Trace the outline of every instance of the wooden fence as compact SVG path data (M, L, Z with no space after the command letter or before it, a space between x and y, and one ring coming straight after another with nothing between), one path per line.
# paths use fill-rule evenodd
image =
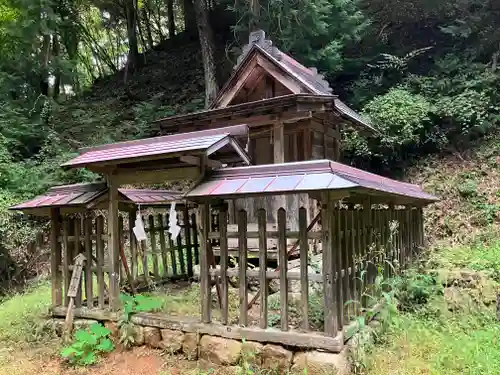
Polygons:
M120 237L120 280L126 282L129 276L135 287L161 283L166 280L186 278L193 276L193 265L198 264L199 256L195 214L189 215L188 210L178 211L178 221L182 231L174 241L169 232L169 213L156 213L142 217L148 239L139 244L135 239L132 230L136 217L134 212L119 217ZM51 270L52 274L52 296L53 306L67 306L69 301L67 294L73 269L73 260L81 252L86 257L81 284L74 306L107 308L109 275L110 270L107 247L106 219L103 215L93 216L64 217L59 220L53 220L51 240L52 252Z
M228 232L228 214L223 208L218 212L218 231L210 231L210 217L208 207L204 207L201 237L208 239L201 244L205 247L200 260L201 274L201 287L202 323L212 323L212 285L217 282L220 298L222 324L229 325L229 279L237 277L239 285L239 311L238 326L250 326L249 317L248 284L249 278L258 279L260 286L258 327L264 331L269 325L268 287L270 280L277 279L279 283L280 315L280 331L287 332L292 330L300 332L312 330L309 320L310 302L310 282L321 285L324 314L323 334L334 338L344 326L370 304L369 293L376 293L371 286L378 274L387 278L399 270L405 268L410 260L424 244L422 209L407 207L355 206L338 206L322 211L321 218L322 231L316 232L308 231L307 213L305 208L299 209L299 231L291 231L286 229L286 211L282 208L277 211L277 229L270 231L265 210L259 210L257 230L248 232L247 212L243 210L238 212L238 232ZM290 321L289 281L300 281L300 321L298 325ZM320 239L322 247L322 273L310 273L309 266L311 240ZM248 270L248 242L257 239L259 244L259 270ZM275 239L278 244L278 268L274 271L268 271L268 239ZM300 271L289 271L287 265L291 249L296 240L299 244L300 260ZM238 268L229 268L228 241L236 237L238 241ZM215 240L219 248L220 258L220 269L212 268L211 249Z

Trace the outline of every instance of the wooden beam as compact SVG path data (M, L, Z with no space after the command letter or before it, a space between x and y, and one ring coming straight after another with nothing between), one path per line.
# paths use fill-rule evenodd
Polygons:
M178 168L166 170L117 170L116 174L114 177L115 183L119 185L135 184L139 183L146 184L159 184L167 181L186 180L196 180L201 175L198 167L185 167L183 168Z
M202 162L200 157L188 155L184 156L181 156L180 159L183 162L187 164L198 166L200 166ZM207 166L214 169L220 168L224 165L220 162L215 160L212 160L207 158L206 157L205 162Z

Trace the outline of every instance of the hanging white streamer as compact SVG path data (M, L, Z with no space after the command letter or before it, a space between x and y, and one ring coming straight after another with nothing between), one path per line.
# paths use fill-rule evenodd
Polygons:
M147 238L144 227L140 210L140 205L139 207L138 214L135 221L135 225L133 228L133 232L138 242L139 241L145 241Z
M180 226L178 224L177 212L175 209L176 203L175 205L175 202L171 204L171 205L169 217L169 230L168 230L171 235L172 239L176 239L178 236L181 230Z

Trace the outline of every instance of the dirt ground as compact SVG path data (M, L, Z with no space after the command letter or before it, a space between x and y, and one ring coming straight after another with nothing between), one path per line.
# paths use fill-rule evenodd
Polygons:
M166 354L159 350L150 349L144 346L125 351L117 350L102 358L98 364L92 366L80 368L70 367L59 358L57 353L45 346L40 348L32 348L23 350L4 348L0 349L0 375L123 375L203 375L207 374L216 375L230 375L238 373L237 369L230 367L214 369L205 364L199 369L197 361L190 361L181 356L174 356Z

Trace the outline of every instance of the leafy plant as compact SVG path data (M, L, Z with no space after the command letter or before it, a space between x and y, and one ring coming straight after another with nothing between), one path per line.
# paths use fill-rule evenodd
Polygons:
M63 348L60 354L64 358L70 361L70 363L82 366L90 365L96 363L100 354L109 352L113 350L114 346L109 337L112 332L98 323L94 323L87 329L83 329L79 330L74 333L74 341L70 346Z

